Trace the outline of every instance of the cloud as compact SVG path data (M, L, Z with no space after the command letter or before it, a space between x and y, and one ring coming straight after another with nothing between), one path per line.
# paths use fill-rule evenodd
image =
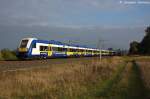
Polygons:
M128 47L129 40L133 39L140 40L142 36L143 30L149 23L149 15L150 17L149 11L144 8L146 7L141 8L133 6L127 6L119 4L119 0L0 0L0 44L2 48L7 47L11 48L15 48L15 47L21 38L33 36L44 39L54 39L58 40L69 39L80 39L83 41L88 41L90 46L93 43L97 42L97 37L101 37L104 39L108 40L114 44L119 47ZM8 41L8 39L12 39L12 41ZM3 44L4 41L7 44Z
M118 4L119 1L117 0L12 0L14 1L6 0L1 0L0 3L0 16L1 14L0 20L0 24L8 24L17 25L15 24L22 25L28 25L30 26L35 25L39 25L43 26L48 25L53 25L60 24L68 26L66 25L73 25L78 23L75 23L79 21L79 23L78 25L83 25L80 21L83 21L82 17L78 17L79 20L69 19L71 18L75 18L75 16L88 16L88 14L93 13L91 14L101 13L98 11L104 11L116 9L121 9L121 5ZM68 19L65 18L68 17Z
M98 10L107 10L105 11L110 10L124 10L129 9L132 7L130 6L127 7L127 6L120 3L120 0L80 0L78 1L82 4L80 5L86 6L97 9Z

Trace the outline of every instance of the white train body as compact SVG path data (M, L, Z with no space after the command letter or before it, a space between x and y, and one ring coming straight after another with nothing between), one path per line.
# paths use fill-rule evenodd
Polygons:
M106 55L104 56L110 55L114 55L111 53L115 53L113 51L105 50L100 50L96 48L92 48L83 46L75 45L65 44L61 42L52 40L49 41L45 40L39 40L36 38L26 38L22 39L18 48L18 56L24 58L32 58L36 57L41 58L58 57L69 57L86 56L97 56L101 54L102 55Z

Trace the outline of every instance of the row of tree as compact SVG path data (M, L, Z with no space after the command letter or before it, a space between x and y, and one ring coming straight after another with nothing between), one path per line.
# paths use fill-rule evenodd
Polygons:
M140 54L143 55L150 55L150 26L148 27L147 27L145 31L145 35L141 42L134 41L130 43L130 45L129 54L134 55Z

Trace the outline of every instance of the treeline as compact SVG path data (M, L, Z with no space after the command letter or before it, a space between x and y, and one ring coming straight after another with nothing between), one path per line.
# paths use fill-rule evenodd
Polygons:
M145 31L145 35L141 42L134 41L130 43L130 47L129 52L130 55L150 55L150 26L146 28Z
M0 51L0 60L17 60L18 59L16 55L16 51L14 51L7 49L3 49L1 50Z

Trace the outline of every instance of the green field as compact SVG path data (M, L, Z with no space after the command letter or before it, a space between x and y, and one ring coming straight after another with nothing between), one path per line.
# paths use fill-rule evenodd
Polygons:
M110 58L106 58L101 61L97 58L90 58L92 59L87 61L81 58L81 61L70 61L63 63L50 65L45 67L28 69L29 70L20 70L3 72L2 70L0 73L0 99L149 99L150 97L150 57L114 57Z

